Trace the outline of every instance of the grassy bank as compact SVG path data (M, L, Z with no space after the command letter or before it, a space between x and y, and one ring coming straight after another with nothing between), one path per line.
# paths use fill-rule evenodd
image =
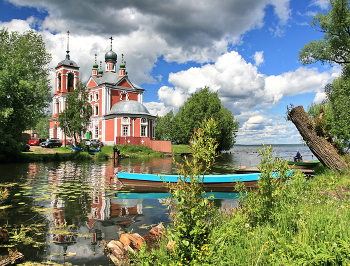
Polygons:
M90 155L87 151L77 152L73 152L70 147L50 148L44 148L37 146L32 146L30 152L23 152L21 157L17 158L16 162L23 162L46 161L61 161L72 160L76 161L83 160L90 160L97 159L101 160L115 157L114 154L113 146L103 146L101 152L94 155ZM123 156L131 158L150 157L160 158L165 156L164 153L154 151L148 147L135 145L115 145L120 151Z
M123 156L131 158L152 157L158 157L160 158L165 156L163 152L154 151L150 148L145 146L135 145L117 145L113 146L103 146L102 151L112 158L114 157L114 152L113 147L115 147L120 150L120 154Z
M181 241L182 234L178 234L180 242L169 242L169 238L163 238L159 248L153 249L150 253L144 249L134 257L135 265L280 265L350 265L350 232L349 228L350 220L350 173L341 174L329 171L307 180L302 173L297 170L292 177L285 174L288 166L284 162L272 157L271 153L264 151L261 167L263 173L257 190L251 191L246 191L241 187L240 207L228 210L220 209L212 212L206 220L208 231L203 235L200 244L197 240L196 246L192 246L192 241L188 239ZM167 229L176 234L178 228L173 225ZM198 225L194 224L190 235L198 237L193 229ZM205 213L206 209L201 210L196 207L197 217L201 212ZM280 173L280 180L273 174L276 170ZM178 199L182 204L187 200L185 194L183 199ZM180 228L186 228L190 224L185 224ZM185 253L183 250L184 244L187 248ZM187 223L192 223L190 218ZM169 243L172 243L169 250Z
M44 161L42 162L51 161L70 161L68 160L76 161L87 160L91 160L94 158L87 152L82 152L76 153L72 152L71 148L66 147L64 148L54 148L49 150L51 151L45 151L37 150L34 152L27 152L23 153L21 158L17 161L22 162L31 162Z
M189 145L172 145L172 153L176 155L177 154L185 153L189 153L190 152L190 148Z

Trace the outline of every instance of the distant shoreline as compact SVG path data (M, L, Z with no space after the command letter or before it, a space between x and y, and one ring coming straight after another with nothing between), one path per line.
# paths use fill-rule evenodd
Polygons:
M271 146L269 145L275 146L279 146L284 145L284 146L288 145L292 146L292 145L296 146L297 145L308 146L302 143L297 143L299 144L234 144L234 146L264 146L262 145Z

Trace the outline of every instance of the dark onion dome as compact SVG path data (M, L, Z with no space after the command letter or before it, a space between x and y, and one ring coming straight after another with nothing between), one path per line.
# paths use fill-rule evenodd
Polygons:
M99 75L103 75L103 70L101 68L98 72Z
M66 58L60 62L59 62L57 66L64 65L78 67L78 66L74 61L70 60L70 56L67 52L66 57Z
M122 101L115 104L113 106L109 112L108 111L108 115L130 114L131 115L147 115L149 116L150 114L146 107L137 101L132 100L128 100L126 101Z
M105 62L111 62L115 63L117 60L117 54L113 51L112 50L108 51L105 55Z
M125 69L126 67L126 65L123 61L120 65L120 69Z
M95 62L93 65L93 69L98 69L98 64Z

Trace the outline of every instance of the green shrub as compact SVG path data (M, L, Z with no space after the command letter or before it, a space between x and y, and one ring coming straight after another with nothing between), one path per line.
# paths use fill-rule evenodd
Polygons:
M109 155L102 151L100 152L99 152L95 154L95 158L99 160L105 160L109 159Z
M195 197L190 193L185 194L181 188L178 192L172 191L179 204L174 207L175 214L173 224L168 228L169 236L176 241L173 245L173 249L169 250L166 246L169 242L169 238L165 238L161 241L159 249L149 251L144 248L135 258L135 265L236 265L240 266L253 265L309 265L350 265L350 230L348 230L350 219L349 173L339 174L329 170L312 178L305 178L301 172L296 170L290 176L284 161L271 157L272 149L267 146L261 151L262 162L259 166L262 173L261 180L258 184L258 189L247 191L242 188L242 195L241 204L239 208L217 212L211 212L213 206L207 205L210 201L194 199L195 204L190 203L190 197ZM190 185L189 192L197 188ZM276 172L280 178L276 179Z
M83 151L82 152L78 152L72 153L72 159L75 160L92 160L92 156L87 152Z

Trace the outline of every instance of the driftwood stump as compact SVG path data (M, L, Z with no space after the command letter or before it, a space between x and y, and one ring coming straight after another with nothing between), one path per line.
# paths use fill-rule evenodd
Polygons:
M294 124L303 138L307 145L313 153L319 160L323 165L329 168L334 170L341 171L349 168L349 166L346 162L338 153L334 146L323 137L318 136L315 129L315 125L309 117L301 105L288 110L288 117Z
M128 254L131 252L133 253L141 249L142 244L147 244L147 250L157 245L160 238L165 231L165 227L161 224L157 225L159 226L154 227L143 237L137 233L129 234L125 233L120 235L119 241L112 240L106 244L107 247L111 253L109 257L115 265L128 265L130 261Z
M21 253L17 251L13 251L13 252L9 254L6 258L2 259L0 259L0 266L5 266L16 265L24 260L24 255Z

